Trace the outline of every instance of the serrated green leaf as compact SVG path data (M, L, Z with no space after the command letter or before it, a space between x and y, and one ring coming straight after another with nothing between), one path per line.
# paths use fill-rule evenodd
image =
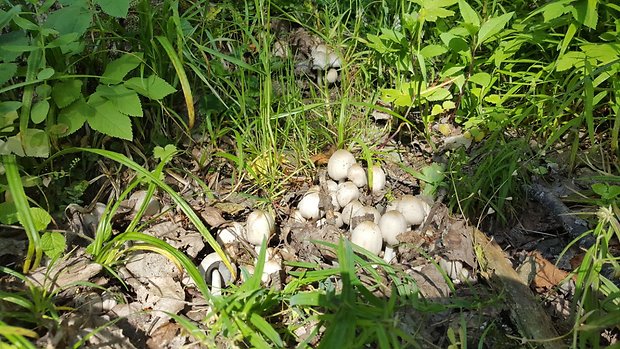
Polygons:
M544 6L542 14L544 22L547 23L554 19L555 19L566 13L570 6L567 6L567 4L559 2L551 2Z
M491 18L484 23L482 25L478 33L478 46L490 40L494 36L504 29L514 14L514 12L510 12L505 14L498 17Z
M47 227L51 222L52 218L49 213L45 210L41 208L37 207L31 207L30 209L31 215L33 219L34 224L37 231L42 231L47 228Z
M81 89L82 85L82 80L70 79L72 80L65 80L54 85L52 91L52 98L56 104L60 108L64 108L68 106L77 100L82 97Z
M136 68L142 63L143 53L128 53L115 60L109 63L108 64L101 78L100 77L100 82L104 84L116 84L120 83L127 74L132 70Z
M61 35L72 33L76 33L81 36L85 33L91 25L92 19L92 14L88 8L75 4L76 5L67 6L55 11L48 15L46 22L43 25L44 28L50 28L56 30Z
M104 12L109 15L114 17L121 18L126 18L128 12L130 1L128 0L95 0L94 3L99 5Z
M0 63L0 86L7 82L8 81L12 78L13 78L17 70L17 64L13 63Z
M581 67L584 65L586 57L584 53L575 51L570 51L565 54L556 61L556 69L558 72L567 70L573 67Z
M95 109L95 116L87 116L86 120L91 127L96 130L107 135L127 140L132 140L132 125L129 116L118 111L114 103L94 93L89 99L87 103Z
M120 112L128 115L141 117L143 114L141 103L138 94L134 91L127 88L121 85L108 86L100 85L97 90L101 96L111 101Z
M479 18L477 13L476 12L467 2L463 0L459 0L459 9L465 23L467 23L471 24L475 27L480 29L480 18Z
M45 232L41 237L41 247L43 251L48 257L53 259L58 257L64 252L66 245L66 240L65 236L58 232Z
M420 54L425 58L429 59L440 55L446 52L447 52L447 48L441 45L439 45L431 44L426 46L420 50Z
M94 117L96 111L82 99L76 101L69 106L61 110L58 116L57 122L61 125L65 125L67 129L58 136L67 136L75 132L83 126L86 121L87 117ZM56 131L61 131L60 129Z
M41 100L43 101L39 101L34 104L31 110L31 119L33 123L38 124L44 121L47 117L47 115L49 111L50 105L48 101L46 100Z
M163 98L172 93L176 92L176 89L169 84L167 82L154 74L145 79L140 77L132 78L126 81L124 85L128 88L133 90L142 95L148 98L155 100L159 100Z
M441 105L437 104L436 104L432 106L431 115L433 116L438 115L442 113L443 113L444 110Z

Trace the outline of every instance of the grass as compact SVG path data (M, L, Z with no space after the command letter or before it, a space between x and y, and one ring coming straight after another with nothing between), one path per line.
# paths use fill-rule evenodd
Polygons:
M43 194L63 193L65 187L78 187L91 171L43 186L47 174L69 167L67 154L84 152L84 169L102 157L134 171L134 178L120 187L99 224L89 252L114 275L121 256L135 250L157 251L175 262L192 277L202 295L212 303L211 313L201 324L174 314L175 321L205 345L232 343L264 348L289 346L296 341L295 331L306 327L309 336L298 347L351 347L410 348L432 346L418 333L405 330L397 318L407 307L426 315L457 308L464 314L480 305L471 299L440 305L421 298L411 278L343 240L337 245L325 245L337 254L335 265L303 264L289 266L288 283L280 290L263 288L258 271L245 282L227 289L222 297L212 297L193 260L166 243L140 232L145 205L122 232L113 228L112 219L122 200L135 188L146 186L149 198L158 190L164 192L233 271L224 251L182 194L162 180L164 169L175 152L167 153L155 163L148 155L170 143L180 149L191 143L206 148L198 166L202 172L217 158L220 175L235 183L233 190L258 198L262 206L276 206L301 180L310 185L318 170L313 157L334 148L351 148L369 164L390 159L384 140L369 131L375 126L369 117L373 111L385 112L393 118L379 131L403 142L414 139L430 148L438 156L415 169L402 164L402 169L425 183L424 193L444 195L452 211L476 222L493 214L502 222L509 222L522 201L522 184L545 177L547 156L557 151L567 152L566 170L572 173L581 163L583 149L598 147L608 159L602 186L586 194L594 214L596 244L588 248L583 263L574 271L576 286L570 347L598 347L601 331L612 329L619 321L618 286L602 271L620 268L611 247L620 236L618 197L612 191L618 177L620 114L620 55L617 25L620 7L612 1L585 2L465 1L312 1L300 3L260 0L251 2L165 1L133 1L122 26L99 5L86 8L94 19L73 41L87 49L50 44L55 36L25 22L56 9L24 4L19 21L6 2L0 6L0 29L24 31L38 46L13 58L2 56L1 87L0 103L3 181L0 190L4 194L2 224L21 224L29 242L21 269L25 276L45 260L40 235L45 230L36 214L40 195L26 187L28 174L41 174L37 184ZM160 100L143 99L144 117L132 117L134 143L123 143L86 127L65 138L55 134L61 108L53 105L40 121L35 114L37 103L55 99L45 90L61 79L80 79L88 93L97 86L104 67L124 53L144 52L138 76L154 73L178 91ZM296 59L273 56L272 45L290 33L271 30L284 21L309 32L334 50L342 60L339 83L330 87L296 71ZM55 297L38 297L36 303L21 294L4 292L2 300L19 304L30 320L16 325L11 317L0 316L0 335L15 347L28 347L47 316L60 323ZM476 342L481 348L494 331L487 326L480 338L471 338L463 314L461 326L447 328L443 343L454 349ZM445 149L436 127L444 124L454 125L473 142L470 149ZM46 133L51 159L47 160L25 135ZM218 197L200 173L191 174L212 199ZM32 151L19 158L11 154L15 140ZM52 196L47 210L56 218L62 218L61 207ZM22 280L22 275L2 266L2 272ZM42 68L51 68L56 75L46 78ZM92 188L79 190L77 196L88 196ZM19 101L20 106L12 111L9 101ZM20 51L25 45L17 45L5 52ZM40 291L29 288L32 298ZM257 260L265 259L265 247Z

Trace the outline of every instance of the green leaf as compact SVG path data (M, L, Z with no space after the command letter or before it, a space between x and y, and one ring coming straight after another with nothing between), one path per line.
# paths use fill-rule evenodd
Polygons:
M284 345L279 335L271 325L258 314L256 312L252 312L250 316L250 321L254 327L260 331L264 335L277 347L281 348L285 346Z
M554 19L558 18L568 11L572 6L567 6L567 3L557 2L551 2L544 6L542 14L543 14L543 19L545 23L547 23Z
M556 69L558 72L567 70L573 67L582 67L585 63L586 57L584 53L575 51L570 51L565 54L559 58L556 62Z
M44 28L50 28L56 30L61 35L72 33L76 33L81 36L86 33L86 32L91 25L92 19L92 15L89 9L85 7L76 4L62 8L49 14L46 21L43 25Z
M58 232L45 232L41 237L41 247L46 255L50 258L54 259L60 256L64 252L66 245L66 241L65 236Z
M95 93L89 98L88 103L95 111L95 116L86 116L86 120L91 127L96 130L107 135L127 140L132 140L133 137L131 119L125 114L119 112L114 103L99 96Z
M53 86L52 93L52 98L56 104L60 108L64 108L82 97L81 89L82 85L82 80L70 79L57 83Z
M52 87L50 85L46 84L40 84L42 85L38 85L35 89L35 92L39 99L47 99L51 94Z
M574 4L573 9L573 17L580 23L592 29L596 29L598 21L598 11L597 6L599 0L581 0Z
M168 144L163 148L159 146L154 147L153 155L155 158L160 160L160 162L167 162L167 160L171 158L173 154L177 153L177 148L172 144Z
M31 207L30 209L34 224L37 231L42 231L46 229L47 227L51 222L52 218L49 213L45 210L41 208L37 207Z
M429 8L422 8L419 12L419 16L423 19L430 22L435 22L439 18L445 18L453 16L455 12L441 7L433 7Z
M442 101L448 99L452 97L452 94L447 89L443 88L429 88L428 90L422 91L421 96L427 100L430 101Z
M21 135L20 137L25 156L36 157L48 157L50 149L49 139L47 134L44 130L36 129L26 129ZM16 136L20 136L19 134Z
M491 18L484 23L482 25L478 33L478 46L490 40L494 36L503 30L514 14L514 12L510 12L495 18Z
M24 31L15 31L0 35L0 61L9 62L13 61L20 56L25 52L31 51L35 47L30 47L29 44L30 43L29 39Z
M1 203L0 204L0 223L10 225L10 224L14 224L18 222L18 218L17 211L15 204L12 202L3 202Z
M18 15L21 11L21 7L20 5L17 5L13 6L7 11L0 10L0 29L4 28L11 20L14 16Z
M473 25L476 29L480 28L480 18L479 18L477 13L476 12L467 2L463 0L459 0L459 8L461 15L463 18L464 22Z
M128 53L115 60L109 63L108 64L101 78L100 77L100 82L104 84L116 84L120 83L127 74L132 70L136 68L142 63L143 53Z
M469 79L469 81L483 87L487 87L490 84L491 80L491 75L487 73L483 72L482 72L472 75Z
M447 52L447 48L441 45L439 45L431 44L426 46L420 50L420 54L424 57L428 59L438 56L446 52Z
M34 104L31 110L31 120L36 124L38 124L44 121L47 117L47 115L49 111L50 105L48 101L46 100L42 100Z
M8 81L12 78L13 78L17 70L17 64L13 63L0 63L0 86L7 82Z
M66 129L58 136L67 136L75 132L83 126L86 121L87 117L94 117L96 112L94 108L89 105L82 99L80 99L72 104L68 107L61 110L58 116L57 123L66 126Z
M49 67L47 67L43 69L37 74L37 79L42 80L46 80L53 76L55 72L53 68Z
M157 76L153 74L147 78L135 77L130 79L125 82L125 87L129 88L146 97L155 100L159 100L163 98L172 93L176 92L176 89L174 88L164 80Z
M120 85L109 86L101 85L97 87L97 91L100 95L113 103L119 112L132 116L136 116L140 117L143 116L142 108L138 94L134 91Z
M128 0L95 0L94 3L100 6L103 11L107 14L114 17L121 18L126 18L128 12L130 1Z

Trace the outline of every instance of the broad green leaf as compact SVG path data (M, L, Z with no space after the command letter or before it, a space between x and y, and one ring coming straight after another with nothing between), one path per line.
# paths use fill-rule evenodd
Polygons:
M65 108L60 111L58 116L57 123L61 125L65 125L66 129L58 136L67 136L77 131L83 126L87 119L87 117L94 117L96 112L94 108L87 104L83 99L79 99L69 106Z
M4 141L0 139L0 155L7 155L14 154L21 157L25 156L25 154L21 142L21 140L17 134L8 138Z
M16 5L11 7L8 11L4 11L0 9L0 29L4 28L11 20L12 18L21 12L21 7L20 5Z
M463 0L459 0L459 9L465 23L468 23L472 25L476 28L480 28L480 19L478 15L474 9L467 2Z
M31 119L33 123L38 124L44 121L47 117L47 115L49 111L50 105L48 101L46 100L41 100L43 101L39 101L34 104L31 110Z
M66 245L66 241L65 236L58 232L45 232L41 237L41 247L43 251L48 257L53 259L58 257L64 252Z
M82 36L77 33L71 32L73 33L66 34L59 37L47 44L45 47L48 48L66 47L71 44L78 40L78 39Z
M447 52L447 48L441 45L436 45L432 44L426 46L420 50L420 54L424 57L428 59L438 56L446 52Z
M620 58L620 45L616 44L585 44L580 46L580 49L586 54L588 58L594 58L604 64L614 61Z
M0 86L7 82L8 81L12 78L13 78L17 70L17 64L13 63L0 63Z
M164 80L157 76L158 75L153 74L147 78L135 77L128 80L124 83L125 87L129 88L146 97L155 100L159 100L163 98L172 93L176 92L176 89L174 88Z
M441 7L433 7L431 8L422 8L419 12L420 18L430 22L434 22L441 18L445 18L453 16L455 12Z
M544 22L547 23L554 19L559 17L570 10L571 6L567 6L567 4L559 2L551 2L544 6L542 14Z
M130 1L128 0L95 0L94 3L100 6L103 11L107 14L114 17L121 18L126 18L128 12Z
M167 161L171 156L177 152L177 148L172 144L168 144L163 148L159 146L156 146L153 151L153 156L161 161Z
M34 47L28 46L30 42L24 31L14 31L4 34L0 34L0 61L9 62L13 61L24 53L34 49Z
M570 51L565 54L556 61L556 71L564 71L569 69L573 67L583 67L586 57L584 53L575 51Z
M132 140L133 137L131 119L125 114L119 112L114 103L94 94L88 99L88 104L95 109L95 116L86 116L86 120L91 127L96 130L107 135L127 140Z
M101 85L97 87L97 91L101 96L110 101L116 106L117 110L124 114L141 117L143 114L141 103L138 94L134 91L120 85L109 86Z
M597 8L599 0L580 0L575 3L572 8L573 16L578 22L592 29L596 29L598 21L598 10Z
M0 203L0 223L10 225L10 224L14 224L18 222L18 219L17 210L14 203L10 201L8 202L4 202Z
M127 74L132 70L136 68L142 63L143 53L128 53L109 63L108 63L102 76L99 81L104 84L116 84L120 83Z
M469 78L469 81L474 83L483 87L487 87L490 83L491 82L491 78L490 74L484 72L480 72L473 75Z
M79 99L82 95L81 91L82 85L82 80L71 79L69 80L65 80L55 84L52 90L52 98L56 104L60 108L64 108L68 106L72 103Z
M61 35L72 33L76 33L81 36L85 33L91 25L92 19L92 15L89 9L85 7L77 5L71 5L55 11L48 15L46 22L45 22L42 27L54 29Z
M441 105L437 104L434 104L431 110L431 115L434 116L441 114L444 110Z
M41 208L37 207L31 207L30 209L34 224L37 231L42 231L46 229L47 227L51 222L52 218L49 213L45 210Z
M422 97L429 101L442 101L448 99L452 97L452 94L447 89L443 88L439 88L431 87L431 88L421 92Z
M40 84L42 85L38 85L35 89L36 94L39 99L47 99L51 94L52 88L50 85L46 84Z
M482 25L478 33L478 46L490 40L494 36L503 30L514 14L514 12L510 12L505 14L498 17L491 18L484 23Z
M53 68L49 67L47 67L43 69L37 74L37 79L41 80L45 80L48 79L53 76L55 72Z
M49 157L50 146L48 134L44 130L36 129L26 129L24 132L17 135L21 141L25 156L36 157Z
M19 27L27 31L34 31L38 30L39 27L34 23L29 20L19 16L17 16L13 18L13 22Z

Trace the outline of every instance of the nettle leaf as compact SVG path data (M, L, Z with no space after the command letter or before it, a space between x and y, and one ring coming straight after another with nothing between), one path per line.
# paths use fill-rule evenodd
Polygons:
M91 127L96 130L107 135L127 140L132 140L133 136L132 131L132 124L129 116L120 112L112 102L95 93L88 99L88 104L95 109L95 116L86 116L86 120Z
M36 124L38 124L44 121L47 117L47 115L49 111L50 105L48 101L46 100L41 100L43 101L39 101L34 104L31 110L31 120Z
M58 232L45 232L41 237L40 241L43 252L50 258L54 259L60 256L64 252L66 245L66 240L65 236Z
M83 82L80 80L70 79L72 80L66 80L55 84L52 90L52 98L56 104L60 108L64 108L68 106L75 101L82 97L81 89Z
M142 61L143 55L142 53L128 53L115 60L109 63L108 64L101 78L100 77L100 82L104 84L116 84L120 83L125 76L132 70L138 67Z
M61 129L56 130L59 136L67 136L75 132L81 128L86 121L87 117L94 117L96 112L94 108L87 104L83 98L81 98L69 106L60 111L57 120L57 124L66 126L65 130Z
M477 13L476 12L467 2L463 0L459 0L459 8L461 15L463 18L464 22L472 25L479 30L480 26L480 18L479 18Z
M107 86L101 85L96 88L100 95L114 103L118 111L128 115L141 117L143 114L141 103L138 94L134 91L127 88L121 85Z
M114 17L126 18L128 12L130 1L128 0L95 0L94 3L100 6L103 11L107 14Z
M17 64L13 63L0 63L0 85L2 85L11 79L15 74L17 70Z
M81 36L85 33L91 25L92 19L92 14L88 8L79 4L75 4L60 9L49 14L46 21L43 26L45 28L50 28L56 30L61 35L72 33L76 33Z
M147 78L143 78L139 77L132 78L125 82L125 87L129 88L146 97L154 100L158 100L162 99L168 95L172 93L176 92L176 89L169 84L158 76L154 74Z
M514 14L514 12L510 12L505 14L498 17L491 18L484 23L482 25L478 33L478 46L490 40L494 36L504 29Z

